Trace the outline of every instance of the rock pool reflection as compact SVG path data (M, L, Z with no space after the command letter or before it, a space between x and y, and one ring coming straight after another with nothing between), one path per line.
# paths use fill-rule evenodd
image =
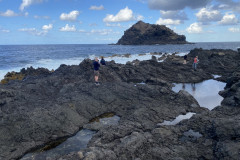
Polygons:
M217 79L215 78L220 78L222 76L218 75L213 75L214 78Z
M117 125L120 119L120 117L115 115L112 117L102 118L100 119L100 123L104 125Z
M38 151L26 154L21 160L40 160L53 159L57 159L63 155L69 154L69 153L73 152L77 152L81 150L86 148L88 143L96 132L88 129L82 129L75 135L67 139L63 142L54 148L47 150L45 150L45 148L49 148L49 146L46 146L42 149L38 150ZM95 121L89 122L92 123L99 123L99 125L117 125L119 120L120 120L120 117L110 113L99 116L93 119Z
M40 150L33 153L30 153L24 156L21 160L38 160L36 159L42 160L54 158L56 158L62 155L63 155L86 148L88 143L92 137L95 133L94 131L84 129L80 131L76 134L76 135L67 139L67 140L56 147L52 149L44 151L42 151Z
M175 87L172 88L173 91L178 92L181 90L185 90L191 94L198 102L201 107L205 107L211 110L222 103L220 102L224 99L217 93L222 90L223 90L226 84L226 83L221 82L214 80L207 80L200 83L185 83L175 84Z
M189 141L195 141L202 137L204 135L200 134L202 133L196 132L195 131L191 129L183 133L183 135L180 139L180 141L184 142Z

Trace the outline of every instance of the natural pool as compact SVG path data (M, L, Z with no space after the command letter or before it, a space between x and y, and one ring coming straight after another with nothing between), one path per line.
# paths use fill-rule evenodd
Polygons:
M203 135L202 134L191 129L183 133L183 135L180 139L181 142L190 141L195 141L202 137Z
M210 110L211 110L222 103L220 102L224 99L217 93L222 90L223 90L226 84L226 83L221 82L214 80L210 79L212 80L207 80L200 83L187 83L173 84L176 86L172 88L173 91L178 92L181 90L184 90L190 93L198 102L201 107L204 107L209 109Z
M55 147L55 146L50 149L47 149L51 147L50 146L46 146L43 148L31 153L26 154L21 160L38 160L55 159L63 155L69 154L69 153L73 152L77 152L81 150L86 148L88 143L96 132L88 129L82 129L75 135L65 140L66 141L59 142L60 144ZM110 113L99 116L93 119L90 123L99 123L99 125L117 125L119 120L120 120L120 117L115 115L111 113L109 114Z
M174 120L170 121L163 120L165 121L163 123L159 123L156 125L175 125L182 121L182 120L186 119L190 119L195 113L189 112L188 113L184 115L180 115L175 118Z

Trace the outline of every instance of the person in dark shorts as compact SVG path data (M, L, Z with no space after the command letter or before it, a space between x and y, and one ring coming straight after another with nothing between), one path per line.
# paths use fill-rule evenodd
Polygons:
M187 55L184 55L184 60L183 64L186 64L187 60Z
M94 71L94 76L95 84L98 85L99 85L98 78L99 80L99 71L100 65L99 61L97 57L95 57L95 59L93 63Z
M100 61L101 65L106 65L106 63L103 56L102 56Z

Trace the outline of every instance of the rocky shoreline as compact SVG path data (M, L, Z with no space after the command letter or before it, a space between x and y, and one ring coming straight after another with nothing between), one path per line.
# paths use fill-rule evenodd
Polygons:
M78 65L69 66L63 65L53 72L42 69L33 69L21 70L20 74L25 76L22 80L12 80L0 87L0 159L19 159L25 154L46 144L64 137L68 137L75 134L80 128L85 127L90 120L105 113L113 113L120 117L119 124L114 126L87 126L88 129L92 129L97 131L89 143L86 149L56 158L57 159L164 159L238 159L240 155L240 66L240 53L232 50L210 50L194 49L188 55L188 63L184 66L182 57L175 55L166 56L164 61L160 63L154 55L151 60L130 62L125 65L117 64L112 61L101 67L100 76L101 85L97 86L93 83L92 60L86 59ZM224 99L221 105L210 111L199 106L198 102L186 91L175 92L171 89L174 83L195 83L214 78L213 75L222 75L219 80L227 83L225 90L220 92ZM184 120L175 126L162 126L156 125L166 120L171 120L182 114L186 114L190 112L196 113L188 120ZM200 60L197 72L192 69L192 60L197 54ZM197 137L195 133L202 135ZM147 85L138 84L143 82Z

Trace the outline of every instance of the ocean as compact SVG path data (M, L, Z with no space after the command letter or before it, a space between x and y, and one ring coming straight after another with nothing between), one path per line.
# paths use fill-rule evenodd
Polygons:
M15 71L18 72L23 68L26 68L31 66L35 68L41 67L50 69L48 70L56 69L62 64L73 65L77 65L85 59L87 58L94 59L95 56L104 56L107 61L113 60L117 63L125 64L127 61L131 61L136 59L140 60L144 60L151 59L151 53L155 52L159 52L171 54L177 52L182 56L189 53L192 49L196 48L211 49L228 49L237 50L240 46L240 42L208 42L204 43L200 43L179 45L143 45L139 46L131 45L118 45L96 44L80 44L46 45L0 45L0 79L3 79L7 72ZM111 56L116 54L120 55L129 54L131 55L129 57L123 56Z

